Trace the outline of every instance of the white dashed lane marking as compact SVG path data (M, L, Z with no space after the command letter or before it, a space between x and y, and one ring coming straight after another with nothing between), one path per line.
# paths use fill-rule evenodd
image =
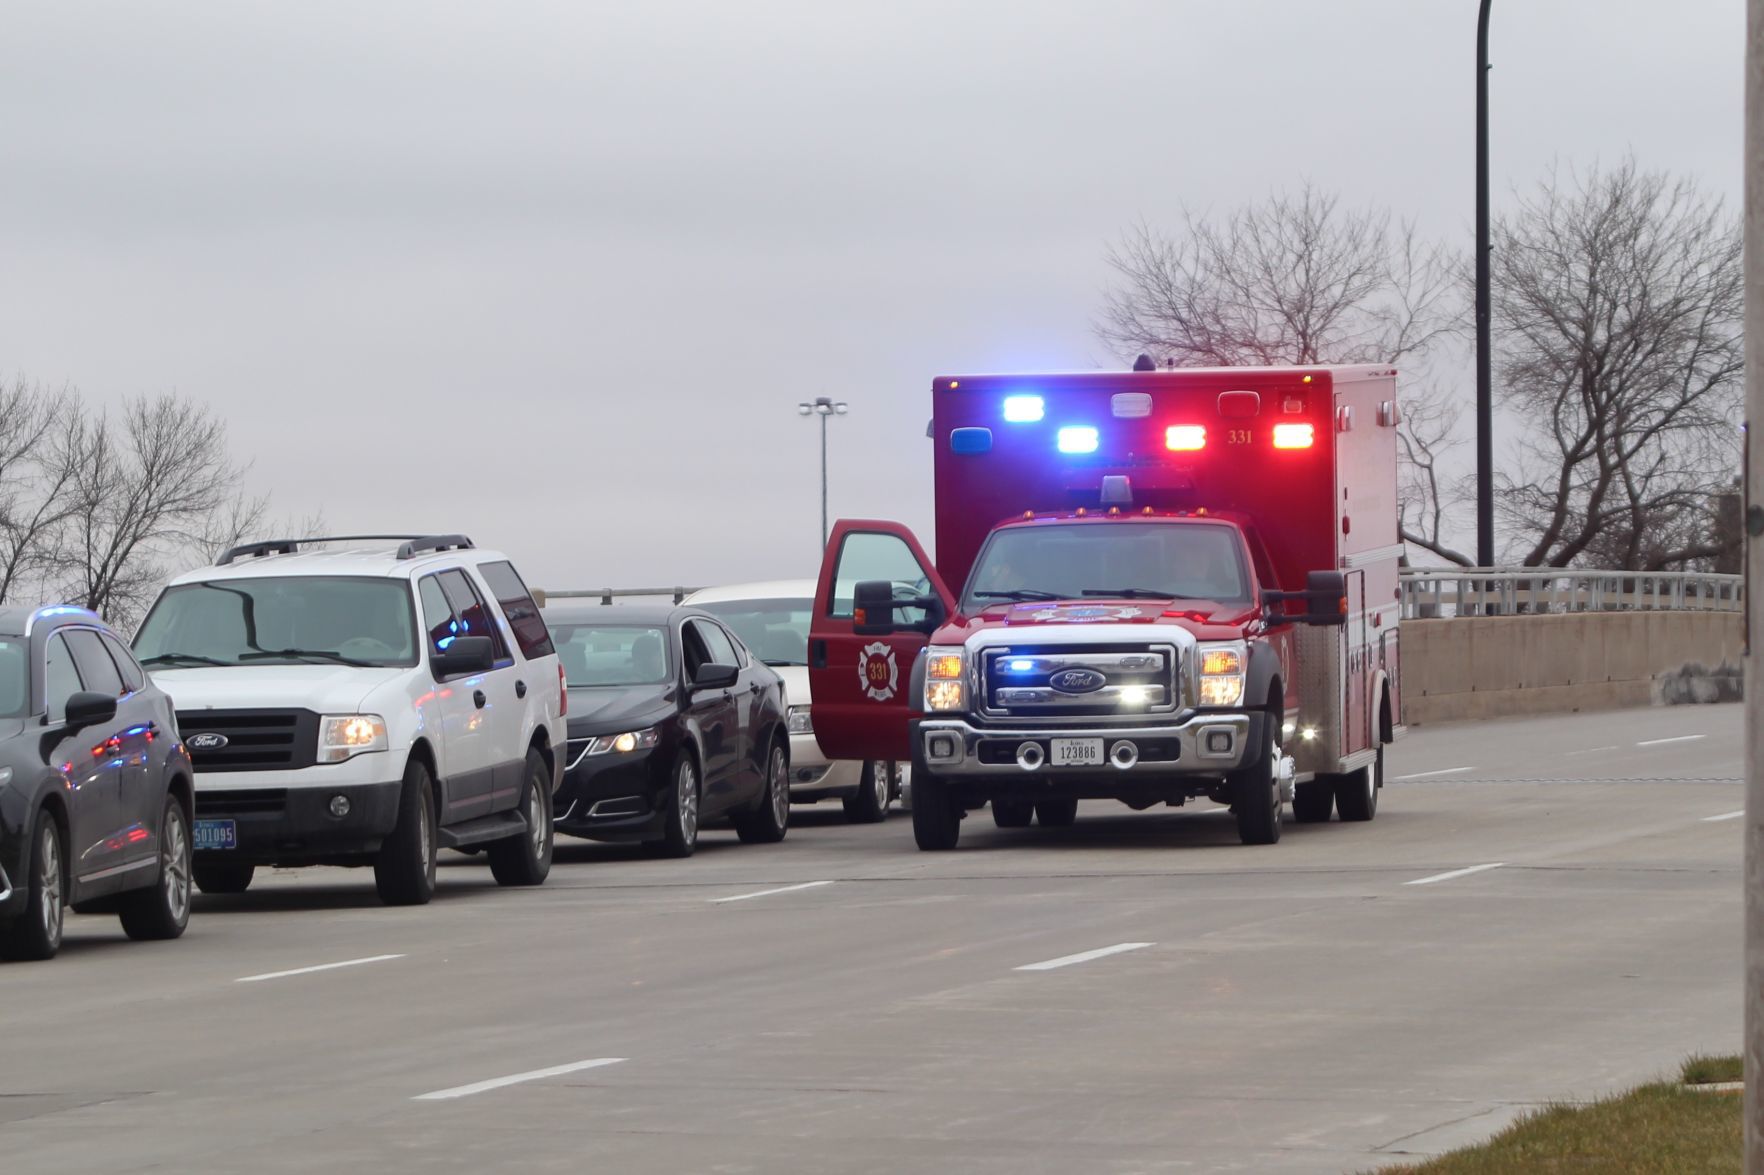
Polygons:
M235 981L241 983L250 983L302 975L404 958L404 954L385 954L380 955L242 977Z
M1113 955L1149 947L1156 944L1148 942L1128 942L1044 961L1015 967L1019 971L1045 971L1082 963Z
M615 1064L623 1062L627 1058L599 1058L525 1072L417 1095L411 1100L449 1100L473 1095L505 1087Z
M1406 882L1405 885L1426 885L1445 881L1503 867L1504 863L1499 862L1482 864L1442 873Z

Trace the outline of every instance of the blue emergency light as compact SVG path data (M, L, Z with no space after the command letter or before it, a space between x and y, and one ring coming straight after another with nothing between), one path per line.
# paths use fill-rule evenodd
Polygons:
M1097 450L1099 441L1097 428L1088 426L1070 426L1059 429L1057 443L1059 451L1066 453L1089 453Z
M1044 415L1044 399L1037 395L1012 395L1006 397L1003 403L1003 413L1005 421L1015 423L1027 423L1040 421Z
M986 453L992 449L993 437L990 429L982 427L962 427L951 430L949 441L952 453L968 455Z

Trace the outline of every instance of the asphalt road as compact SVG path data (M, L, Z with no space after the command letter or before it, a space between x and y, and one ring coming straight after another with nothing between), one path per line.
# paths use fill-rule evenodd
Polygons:
M499 891L479 861L448 853L438 900L424 909L379 908L368 873L321 869L270 876L240 898L200 900L189 934L175 944L129 944L109 918L73 918L58 961L0 967L0 1170L9 1175L86 1172L1101 1172L1361 1170L1479 1138L1542 1100L1594 1096L1665 1073L1692 1050L1736 1051L1741 1027L1741 709L1727 705L1418 730L1396 748L1377 821L1289 828L1276 847L1239 846L1229 815L1208 805L1135 814L1112 803L1085 804L1073 829L997 831L985 811L968 817L961 851L921 855L901 815L880 826L846 826L835 807L801 808L783 845L742 847L730 832L711 832L692 861L650 861L618 848L565 840L543 890Z

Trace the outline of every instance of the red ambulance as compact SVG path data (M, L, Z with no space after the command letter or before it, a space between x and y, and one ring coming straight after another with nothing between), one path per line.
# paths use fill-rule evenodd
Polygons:
M1373 819L1383 780L1383 747L1401 733L1396 476L1396 371L1361 365L940 377L932 382L937 560L899 523L841 520L833 530L819 578L810 643L813 729L828 758L911 761L915 840L925 851L954 848L965 813L988 804L999 827L1070 824L1080 798L1114 798L1136 809L1205 797L1232 807L1243 843L1278 841L1287 801L1300 822Z

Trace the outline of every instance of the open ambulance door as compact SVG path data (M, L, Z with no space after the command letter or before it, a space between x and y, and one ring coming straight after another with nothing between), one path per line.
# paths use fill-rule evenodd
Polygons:
M819 577L809 644L812 726L821 751L831 759L910 761L909 721L919 715L922 701L910 688L913 666L934 631L953 611L954 600L911 530L888 521L839 520L832 529Z

